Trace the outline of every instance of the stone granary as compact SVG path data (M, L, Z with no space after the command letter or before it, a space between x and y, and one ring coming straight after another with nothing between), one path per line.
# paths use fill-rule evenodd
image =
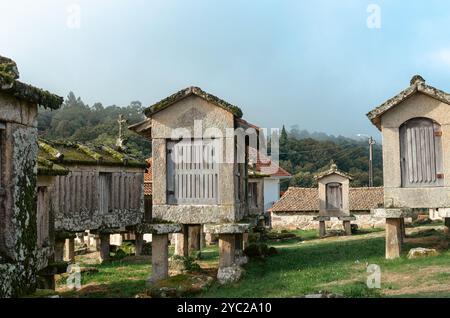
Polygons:
M55 257L56 261L62 261L65 241L68 238L67 251L69 260L73 260L75 234L87 231L99 235L100 241L100 261L108 259L109 255L110 234L133 231L137 225L144 221L144 206L143 179L147 163L134 158L118 147L103 145L99 146L68 142L49 141L39 140L39 162L40 168L38 180L47 180L49 175L55 175L50 182L49 194L51 207L55 241ZM54 172L56 166L68 171L63 175ZM137 242L139 246L143 242Z
M64 100L60 97L19 81L19 73L16 65L12 60L0 56L0 297L14 297L33 292L37 285L37 272L47 267L53 253L52 245L45 241L40 235L39 230L43 216L37 206L38 190L42 189L37 180L37 155L38 151L37 138L37 120L38 106L54 109L58 109Z
M290 187L280 200L270 209L271 213L272 225L273 229L313 229L317 227L317 220L319 223L319 232L320 236L326 236L326 220L330 228L337 229L343 228L347 235L351 235L351 229L350 222L352 221L361 228L383 227L383 219L375 216L371 212L371 210L383 205L383 188L378 187L372 188L354 188L349 186L350 177L345 173L338 170L336 165L333 163L330 169L316 176L318 180L318 188L306 188Z
M450 95L426 84L424 79L416 74L412 79L409 87L367 114L372 123L381 131L383 142L384 208L374 211L379 215L386 218L386 258L390 259L400 256L403 237L403 219L412 215L415 209L437 209L441 217L445 218L446 226L450 225L450 159L448 154L450 145Z
M242 249L243 234L248 230L250 222L248 202L248 150L250 139L257 139L257 131L252 126L242 119L242 112L239 108L224 101L195 87L189 87L174 94L146 109L147 120L129 127L133 131L152 140L152 175L153 179L152 190L152 224L146 230L152 232L152 254L153 274L150 283L168 276L167 262L168 234L181 232L176 241L176 250L182 250L183 255L188 256L189 228L197 228L196 233L200 232L200 227L204 225L205 232L219 235L220 261L220 271L233 265L236 251ZM252 133L245 136L250 130Z

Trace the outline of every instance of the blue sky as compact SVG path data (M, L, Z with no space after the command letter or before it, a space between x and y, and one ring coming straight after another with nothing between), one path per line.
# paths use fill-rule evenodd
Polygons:
M450 1L317 0L313 1L287 0L165 0L158 1L140 0L28 0L0 1L0 54L17 60L22 80L64 96L71 90L89 104L99 101L106 105L127 105L130 101L139 100L145 105L149 105L187 86L195 85L241 107L247 120L266 128L297 125L301 129L353 136L359 133L379 134L365 116L367 112L405 88L414 74L419 73L433 86L450 91ZM381 10L381 29L367 28L368 4L377 4ZM79 28L70 28L74 10L70 11L74 4L81 10Z

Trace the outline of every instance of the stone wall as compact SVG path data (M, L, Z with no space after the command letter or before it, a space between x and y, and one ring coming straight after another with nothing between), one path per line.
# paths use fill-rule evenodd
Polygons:
M278 230L293 230L298 229L305 230L318 229L318 223L319 222L312 220L320 214L316 213L272 213L272 217L271 220L273 229ZM380 217L376 217L368 213L353 213L357 220L350 222L353 224L357 224L359 228L363 229L372 228L384 228L385 224L385 219ZM326 222L327 229L343 229L343 223L336 218L332 217L330 221Z
M0 93L0 120L7 126L3 132L2 155L3 170L0 209L0 297L18 296L33 291L36 285L36 272L46 266L48 249L37 250L37 204L37 194L36 190L37 182L37 127L36 123L37 105L28 104Z

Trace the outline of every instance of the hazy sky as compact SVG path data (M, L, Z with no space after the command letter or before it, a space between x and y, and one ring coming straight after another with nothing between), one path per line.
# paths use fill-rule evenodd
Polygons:
M83 1L43 0L0 0L0 54L13 58L18 64L22 80L64 96L71 90L90 105L98 101L106 105L126 105L135 99L149 105L187 86L195 85L241 107L247 120L266 128L296 125L301 129L353 136L358 133L378 134L364 114L408 86L411 76L419 72L432 86L450 91L450 1L358 0L301 1L229 0L87 0ZM381 28L368 28L367 19L374 11L367 12L369 4L376 4L381 10Z

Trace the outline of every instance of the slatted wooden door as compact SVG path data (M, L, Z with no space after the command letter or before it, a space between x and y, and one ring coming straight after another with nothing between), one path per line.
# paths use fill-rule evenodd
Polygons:
M330 183L326 185L326 205L328 210L337 210L342 209L342 185L339 183Z
M112 174L110 173L99 173L99 185L98 189L99 199L99 212L102 214L107 214L109 211L109 206L111 194L111 184Z
M415 118L402 125L400 129L400 145L401 161L402 187L415 187L442 186L444 176L442 172L442 146L441 137L442 133L439 125L429 119L423 118Z
M219 169L217 149L218 139L213 140L195 140L169 141L167 144L167 196L169 204L196 204L213 205L218 203L218 183Z

